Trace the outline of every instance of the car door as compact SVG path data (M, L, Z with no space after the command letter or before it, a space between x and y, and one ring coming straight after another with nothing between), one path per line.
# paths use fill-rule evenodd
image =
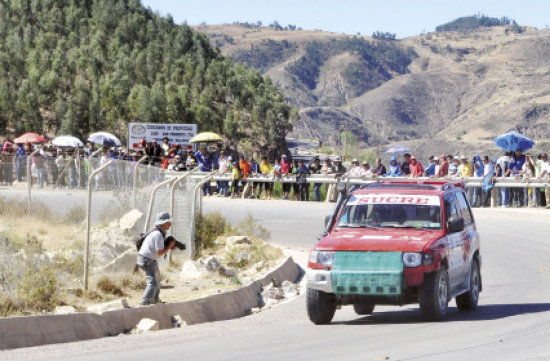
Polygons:
M478 247L478 236L471 210L471 209L467 201L465 193L461 192L457 192L455 195L457 199L460 213L462 218L464 219L464 229L461 233L462 243L462 250L463 268L461 272L461 276L464 281L467 278L469 274L471 262L474 254Z
M462 232L456 232L452 233L447 233L447 241L449 253L448 263L449 265L448 269L449 281L451 289L451 294L462 283L463 279L462 272L463 274L463 243ZM461 217L461 213L457 199L452 191L443 196L445 211L445 220L447 223L449 219L453 217Z

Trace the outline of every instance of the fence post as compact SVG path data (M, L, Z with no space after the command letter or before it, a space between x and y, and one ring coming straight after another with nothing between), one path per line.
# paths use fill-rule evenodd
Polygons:
M31 160L34 155L40 151L40 149L38 149L34 151L27 157L27 173L28 193L28 215L30 218L31 214L31 209L32 205L31 198L32 176L31 167Z
M85 247L84 264L84 289L87 290L88 288L89 259L89 245L90 241L91 219L91 214L92 192L92 183L96 175L100 173L110 165L114 160L109 160L104 165L93 171L88 180L88 187L87 210L87 230Z
M202 204L202 193L197 192L201 188L203 184L211 180L216 172L211 172L202 179L195 187L193 194L193 199L191 217L191 236L190 245L189 249L190 259L194 258L195 249L194 238L195 233L196 213L197 212L196 207L196 199L197 195L200 195L201 199L200 198L199 212L201 212Z
M163 186L170 183L176 179L178 177L172 177L155 186L152 192L148 210L144 227L144 233L147 232L149 225L151 217L151 213L152 213L157 190Z
M132 184L132 207L135 208L136 206L136 199L137 179L138 168L146 159L147 161L148 156L144 155L141 159L138 160L134 167L132 177L133 175Z

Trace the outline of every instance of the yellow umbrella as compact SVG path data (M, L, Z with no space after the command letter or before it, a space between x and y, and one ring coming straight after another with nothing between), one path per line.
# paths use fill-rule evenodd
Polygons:
M192 138L189 142L192 143L198 143L205 142L203 143L210 142L215 142L222 141L222 140L221 136L216 133L212 132L201 132Z

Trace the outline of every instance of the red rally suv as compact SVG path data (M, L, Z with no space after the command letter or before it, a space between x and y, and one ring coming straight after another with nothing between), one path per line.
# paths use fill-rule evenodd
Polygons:
M376 304L395 305L419 303L423 315L430 320L441 320L447 315L449 301L455 297L458 310L475 310L482 289L480 243L473 215L468 202L463 183L455 182L411 180L407 181L382 181L367 185L340 197L333 214L327 217L325 232L309 254L307 277L306 305L309 318L314 324L325 324L331 321L338 306L352 304L357 314L362 315L371 314Z

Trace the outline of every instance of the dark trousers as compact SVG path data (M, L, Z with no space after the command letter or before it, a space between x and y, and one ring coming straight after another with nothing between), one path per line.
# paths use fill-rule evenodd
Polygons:
M482 194L482 207L490 207L491 203L491 191L487 192L483 191Z
M510 205L515 206L522 207L524 204L524 192L523 188L511 188L511 194Z

